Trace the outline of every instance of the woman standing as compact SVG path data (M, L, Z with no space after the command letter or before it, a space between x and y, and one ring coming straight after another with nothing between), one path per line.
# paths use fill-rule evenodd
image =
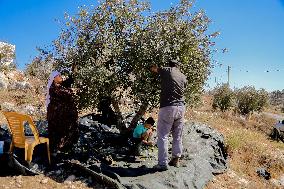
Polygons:
M57 152L57 150L63 151L67 151L71 149L72 145L76 143L78 140L79 135L78 130L78 122L77 124L78 117L78 113L76 105L74 99L74 95L70 85L73 81L71 76L66 80L64 82L59 71L53 71L50 76L48 83L47 89L48 91L46 100L47 112L48 129L50 142L50 149L52 153Z

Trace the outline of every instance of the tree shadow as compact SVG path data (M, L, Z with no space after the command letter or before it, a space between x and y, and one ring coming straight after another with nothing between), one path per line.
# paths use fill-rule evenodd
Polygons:
M37 173L31 170L26 162L14 154L5 153L0 156L0 168L1 166L0 173L0 177L13 176L23 175L32 176L36 175Z

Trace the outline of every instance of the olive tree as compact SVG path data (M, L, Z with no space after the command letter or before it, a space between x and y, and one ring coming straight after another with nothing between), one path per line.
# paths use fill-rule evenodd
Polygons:
M239 113L244 115L248 115L254 112L261 112L263 109L268 103L268 101L269 97L268 92L263 89L257 90L254 87L250 86L246 86L244 87L235 91L236 95L236 97L237 109Z
M114 105L119 112L117 102L124 94L133 101L138 112L134 119L133 123L147 110L158 106L160 89L158 77L149 71L150 66L154 64L158 66L166 66L169 60L176 59L182 63L181 68L182 72L187 76L189 82L186 92L186 99L188 104L192 105L200 95L204 83L208 76L211 63L213 40L219 33L208 34L208 26L210 21L203 11L191 13L192 2L188 0L181 0L180 3L166 10L153 13L148 2L136 0L105 0L95 7L81 7L78 14L74 16L66 15L66 26L60 36L54 43L54 49L50 52L57 61L57 67L66 68L76 63L78 70L75 77L76 81L78 100L80 109L95 107L100 98L105 96L112 97Z
M218 86L214 88L213 93L213 102L212 107L215 109L219 108L222 112L224 112L228 110L233 107L234 103L234 93L232 89L231 90L228 84L224 84L219 86Z

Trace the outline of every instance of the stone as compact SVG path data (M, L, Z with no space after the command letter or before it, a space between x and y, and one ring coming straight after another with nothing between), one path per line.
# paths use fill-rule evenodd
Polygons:
M282 175L279 180L280 185L283 186L284 186L284 175Z
M2 104L1 105L1 109L5 111L15 111L15 105L13 103L5 102Z
M9 89L20 90L29 89L31 88L31 84L28 82L24 81L20 82L16 81L17 82L13 82L9 85L8 86Z
M41 180L40 183L45 184L49 183L48 182L48 178L45 178Z
M3 80L0 76L0 89L7 89L8 84L9 83L5 82L5 80Z
M75 175L72 175L68 176L68 178L63 182L68 182L68 181L72 182L75 181L76 177Z
M63 174L62 173L62 171L60 170L58 170L54 173L57 175Z
M22 188L22 185L18 183L16 183L16 187L18 188Z
M35 112L36 108L34 106L30 105L26 105L23 109L23 110L25 113L26 114L33 115Z
M269 180L271 177L270 173L264 168L258 168L256 171L258 175L266 179L267 180Z

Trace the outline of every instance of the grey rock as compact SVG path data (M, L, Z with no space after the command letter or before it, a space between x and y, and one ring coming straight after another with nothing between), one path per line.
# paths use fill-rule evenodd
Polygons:
M13 103L5 102L2 104L1 105L1 109L5 111L15 111L16 109L15 110L15 105Z
M4 73L0 72L0 89L7 89L8 84L8 80Z
M12 83L8 85L8 89L20 90L29 89L31 88L31 84L29 82L25 81L20 82L16 81L17 82L12 82Z
M76 177L75 175L72 175L68 176L68 178L63 182L68 182L68 181L72 182L75 181Z
M1 80L1 77L0 79L0 89L7 89L7 85L8 85L5 81Z
M283 186L284 186L284 175L282 175L279 180L280 185Z
M63 174L62 173L62 171L60 170L58 170L54 173L57 175Z
M35 113L36 109L34 106L30 105L26 105L23 109L23 112L26 114L33 115Z
M258 175L266 179L267 180L269 180L271 177L270 173L264 168L258 168L256 171Z

